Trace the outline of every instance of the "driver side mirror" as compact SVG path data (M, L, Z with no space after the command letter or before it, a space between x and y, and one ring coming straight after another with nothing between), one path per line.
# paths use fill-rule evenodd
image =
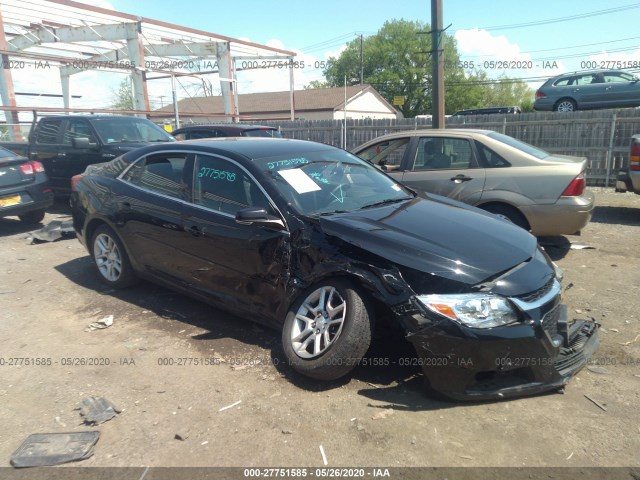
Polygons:
M283 221L279 218L268 214L265 208L261 208L252 207L240 210L236 213L235 221L240 224L247 225L255 225L278 229L284 229L285 227Z
M90 143L89 138L85 137L76 137L71 139L71 141L73 148L78 149L87 149L91 148L96 147L96 143Z

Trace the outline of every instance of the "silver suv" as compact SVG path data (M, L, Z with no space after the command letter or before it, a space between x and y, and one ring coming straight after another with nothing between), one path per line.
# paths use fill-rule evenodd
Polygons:
M640 83L638 77L630 73L620 70L605 70L603 71L587 71L570 73L557 76L550 79L537 90L534 109L540 111L557 111L566 112L585 109L614 108L640 106Z

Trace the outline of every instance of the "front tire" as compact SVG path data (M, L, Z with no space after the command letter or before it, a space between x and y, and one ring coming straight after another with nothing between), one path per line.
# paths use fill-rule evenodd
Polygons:
M292 305L285 319L282 336L283 349L290 366L299 373L312 378L326 381L335 380L345 375L358 365L369 348L373 326L372 310L368 301L350 282L342 279L331 279L319 283L306 290Z
M95 230L91 241L94 265L102 282L114 288L120 289L133 285L137 280L124 246L115 232L108 225L102 225Z

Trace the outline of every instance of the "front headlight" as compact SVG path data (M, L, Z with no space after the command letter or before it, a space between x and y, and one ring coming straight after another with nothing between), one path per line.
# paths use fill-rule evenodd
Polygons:
M506 298L491 294L461 294L439 295L420 295L416 297L426 308L438 314L459 322L469 327L478 328L489 328L506 325L518 322L518 314Z

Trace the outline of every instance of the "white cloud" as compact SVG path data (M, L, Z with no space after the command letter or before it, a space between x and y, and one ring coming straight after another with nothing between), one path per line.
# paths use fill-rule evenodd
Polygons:
M628 52L611 52L603 51L597 54L589 56L586 60L583 58L579 59L579 69L631 69L637 72L640 67L640 47L634 51Z
M548 77L557 75L566 71L566 65L560 60L548 59L544 61L535 59L528 53L522 52L519 45L510 41L505 35L494 36L488 31L480 29L471 29L467 30L458 30L455 34L455 38L462 61L473 61L475 67L486 71L491 78L495 78L503 74L513 78ZM544 80L529 83L530 88L535 89L542 84ZM501 68L505 66L514 68Z

